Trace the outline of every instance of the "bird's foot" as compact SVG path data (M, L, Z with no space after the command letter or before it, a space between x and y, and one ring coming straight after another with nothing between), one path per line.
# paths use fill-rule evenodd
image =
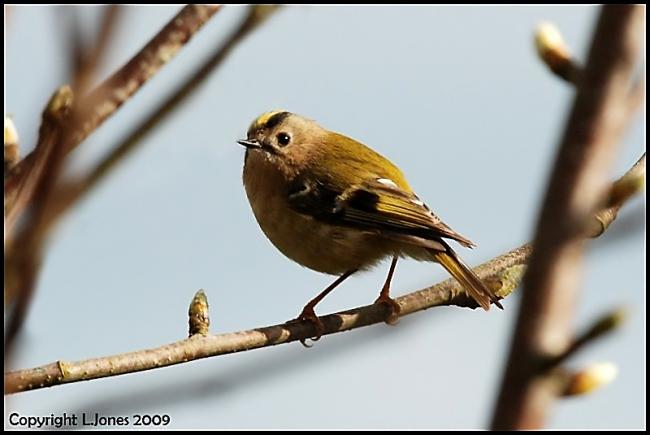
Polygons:
M302 339L300 341L302 345L309 348L313 346L313 344L308 344L306 340L310 340L314 342L319 340L323 334L325 330L324 324L315 313L312 307L306 306L295 320L292 321L297 322L310 322L313 326L316 333L313 337Z
M399 319L399 315L401 311L401 307L396 301L386 294L385 295L383 291L374 303L386 306L387 312L384 320L386 324L393 325L397 324Z

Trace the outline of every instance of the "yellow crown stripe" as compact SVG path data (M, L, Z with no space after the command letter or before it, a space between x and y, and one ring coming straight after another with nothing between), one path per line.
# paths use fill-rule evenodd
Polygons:
M271 118L275 115L282 112L286 112L283 110L273 110L275 111L270 111L263 114L258 117L254 124L258 127L264 126L269 120Z

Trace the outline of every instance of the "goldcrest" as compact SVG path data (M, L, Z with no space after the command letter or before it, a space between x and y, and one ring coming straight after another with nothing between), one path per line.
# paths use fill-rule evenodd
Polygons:
M249 127L246 139L237 142L246 147L243 172L245 191L259 226L274 246L286 256L301 265L316 271L339 276L337 280L306 305L298 319L313 322L318 340L323 331L323 325L315 314L314 307L331 291L353 273L367 269L387 258L392 258L388 276L376 302L388 306L386 322L394 322L399 314L399 305L389 296L390 284L398 257L405 257L440 263L486 311L492 303L502 308L496 296L459 257L445 240L452 240L466 247L475 246L472 242L453 230L434 214L412 190L401 171L387 159L363 144L342 134L327 130L313 121L286 111L273 111L262 114Z

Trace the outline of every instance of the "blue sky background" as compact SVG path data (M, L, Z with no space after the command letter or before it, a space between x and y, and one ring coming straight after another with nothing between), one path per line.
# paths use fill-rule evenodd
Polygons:
M147 348L182 339L187 331L187 306L197 288L207 290L214 332L229 332L282 322L296 316L305 303L334 279L297 266L278 253L257 227L241 184L243 149L235 143L258 113L278 107L294 111L369 144L401 166L421 198L450 225L476 242L479 248L459 251L469 264L478 264L530 239L539 202L574 91L550 74L535 56L531 32L541 19L556 22L579 59L584 59L597 12L597 7L286 7L240 45L190 100L153 131L133 154L63 220L51 240L38 288L12 367L35 366L61 359L76 360ZM504 311L480 312L457 308L439 308L406 317L395 327L379 325L324 338L309 350L293 344L203 360L164 369L31 392L5 398L5 410L30 415L85 412L119 416L139 413L171 415L173 428L481 428L489 421L507 352L519 297L507 298ZM548 428L645 428L645 199L635 198L603 237L590 243L574 326L581 329L599 314L621 304L631 308L630 322L620 331L592 345L569 363L573 368L597 361L613 361L621 369L616 382L589 396L558 401L551 410ZM62 16L70 10L50 7L14 7L5 34L5 111L13 115L25 151L35 144L41 109L55 88L70 80ZM107 152L218 45L246 11L229 6L216 15L182 52L76 151L69 171L82 171ZM180 7L127 7L101 72L102 79L130 58ZM373 302L385 277L386 265L352 278L317 307L323 314ZM397 296L447 278L439 266L402 260L397 269L392 290ZM625 137L611 177L623 173L645 151L645 124L640 116ZM83 8L84 27L91 36L98 25L98 8Z

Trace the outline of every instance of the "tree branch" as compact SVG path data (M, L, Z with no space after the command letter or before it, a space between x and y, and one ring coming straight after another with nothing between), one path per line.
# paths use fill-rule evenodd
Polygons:
M249 6L249 12L240 24L220 47L194 72L154 110L150 116L130 131L110 153L87 174L81 178L61 187L57 193L58 200L53 203L53 208L47 211L49 224L54 224L62 214L89 192L97 185L135 149L150 132L158 125L174 112L185 100L196 92L202 82L225 60L236 45L268 19L278 8L277 6L261 5Z
M13 393L146 370L182 363L198 359L307 339L315 335L312 322L291 322L283 324L226 334L210 335L195 334L189 338L160 347L117 355L75 362L60 361L39 367L5 373L5 394ZM501 299L511 294L519 284L531 251L531 245L527 244L491 260L474 269L480 278L486 282ZM397 298L401 310L400 317L437 306L455 306L477 308L476 304L452 278L438 284ZM320 317L326 329L324 335L355 329L384 321L386 307L382 305L370 305ZM194 299L190 309L190 317L207 318L207 300L203 301L202 296L198 294L198 300ZM633 169L621 178L625 179L632 170L637 175L646 170L644 158ZM619 207L631 197L624 195L617 197L620 202ZM601 233L585 234L589 237L597 237ZM207 333L207 326L201 325L201 331ZM191 325L197 325L194 319Z
M156 348L77 362L60 361L40 367L12 372L5 374L5 393L13 393L68 383L124 374L182 363L198 359L308 339L316 334L310 322L291 322L283 324L226 334L206 335L196 334L187 339ZM397 298L401 308L401 316L436 306L451 305L472 306L469 299L454 280L450 279L432 287ZM498 293L501 298L511 293L516 286L522 268L518 268L528 256L529 246L525 245L483 265L479 276L491 280L493 287L503 279L503 283ZM383 322L385 317L385 307L381 305L371 305L320 317L325 326L324 335L345 331Z
M44 111L36 149L16 166L5 179L5 265L9 272L5 276L6 301L15 302L7 324L5 339L5 353L6 357L26 315L36 283L42 252L42 246L47 230L47 210L53 208L52 192L68 152L77 145L129 98L152 76L178 52L184 45L221 6L185 6L138 54L102 84L80 101L73 101L73 93L69 86L63 86L55 93ZM23 211L27 211L25 221L15 238L12 230L19 216ZM110 22L104 27L110 27Z
M78 14L73 15L75 25L72 27L71 38L71 45L73 46L72 61L73 68L71 85L73 90L76 95L83 96L86 92L92 82L109 44L112 35L121 14L122 5L110 4L103 7L104 9L99 29L96 38L92 47L87 46L81 32Z
M141 51L126 64L89 94L87 98L88 110L73 137L73 141L69 146L73 148L98 127L138 90L150 78L154 75L177 54L194 35L222 6L216 5L187 5L141 50Z
M542 427L547 409L557 395L549 385L549 376L543 376L543 361L565 351L570 343L572 318L575 305L584 244L580 236L589 217L600 208L606 195L606 175L615 155L616 147L628 118L628 96L639 52L641 31L644 15L644 7L627 5L603 6L586 65L578 83L578 91L564 134L539 219L529 268L524 278L522 300L507 366L491 427L496 430L529 429Z
M149 79L164 66L221 7L217 5L190 5L184 7L150 42L125 65L81 100L78 107L84 110L75 110L74 124L69 125L64 152L68 152L74 148L96 129L139 89ZM5 176L5 231L10 232L17 217L33 197L35 179L40 177L38 161L39 149L43 148L45 138L40 139L34 151L28 155Z
M42 124L39 133L39 143L43 146L38 151L37 163L38 177L28 177L29 187L33 196L33 201L28 206L26 219L15 239L5 244L5 265L11 265L8 276L16 279L12 284L7 285L7 275L5 275L5 285L6 299L11 300L16 296L16 303L8 317L4 341L5 359L9 354L14 340L21 326L33 294L41 260L42 242L44 234L43 211L47 209L51 191L58 177L64 158L63 145L65 141L65 131L63 127L72 115L73 107L73 94L69 86L63 86L54 93L44 111Z

